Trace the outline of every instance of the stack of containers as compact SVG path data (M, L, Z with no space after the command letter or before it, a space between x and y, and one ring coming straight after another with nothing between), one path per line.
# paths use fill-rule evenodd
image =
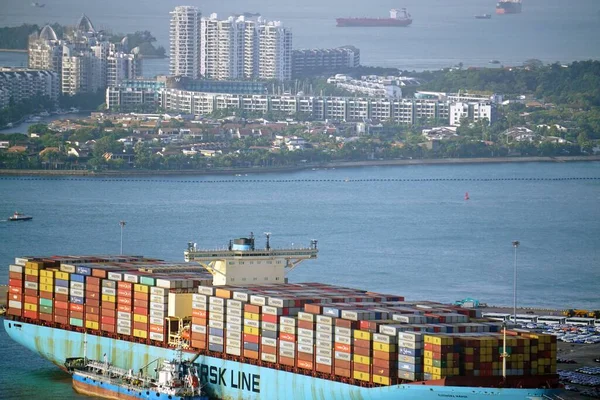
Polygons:
M27 262L25 270L24 283L25 294L24 299L23 317L34 319L38 319L39 314L38 310L39 308L38 304L39 278L39 271L44 265L40 262Z
M209 299L209 308L208 331L208 347L209 351L224 353L225 336L225 322L226 298L222 297L212 296ZM221 289L217 289L217 294L224 294Z
M7 315L22 316L24 307L23 304L24 297L23 288L23 277L24 267L20 265L9 265L9 276L7 300L8 309L7 310Z
M148 328L149 306L149 287L148 285L141 283L134 284L133 299L133 328L132 332L134 337L144 339L148 339Z
M419 381L423 379L423 361L422 357L423 353L424 337L423 333L417 332L398 332L398 377L402 380L415 381ZM381 327L382 332L385 331L384 327Z
M440 335L424 334L424 351L423 355L424 373L425 380L433 379L434 380L448 377L460 375L459 366L460 355L455 344L455 337L448 335Z
M84 323L85 327L92 330L99 330L101 317L100 307L101 303L101 290L100 286L101 282L100 278L91 276L91 269L85 266L76 266L76 273L84 277L83 291L84 299L85 318ZM81 287L81 284L77 282L71 282L72 296L74 292L73 288L77 288Z
M115 333L116 331L116 321L114 316L117 308L117 289L118 284L117 280L106 278L106 271L98 269L93 271L98 271L97 274L105 277L103 278L98 277L101 285L101 306L103 311L102 314L104 317L101 316L101 330L106 332Z
M238 356L242 356L243 321L244 317L244 303L247 299L247 295L244 293L240 293L234 292L233 296L234 298L226 300L226 314L225 327L226 331L225 336L225 352L231 355Z
M373 383L384 385L392 385L396 384L398 379L397 368L398 357L397 342L397 336L378 333L373 333L373 358L372 362L373 370Z
M203 350L207 348L207 334L208 318L209 314L208 309L208 298L210 294L208 295L204 293L195 293L192 297L192 310L191 333L191 347L197 349ZM211 294L213 288L206 288ZM199 289L200 292L204 287L200 286Z
M162 287L150 287L150 313L152 313L149 317L149 338L152 340L163 342L165 341L166 321L168 306L168 299L169 289ZM165 284L169 282L165 279L158 279L157 284L161 283Z
M132 335L132 330L133 294L134 283L138 281L136 276L129 274L123 274L124 281L117 281L117 293L116 316L116 330L119 335ZM129 281L126 280L129 275ZM131 280L136 281L131 283Z
M76 274L74 266L69 265L65 268L72 267L74 271L70 272L69 307L69 324L73 326L84 327L85 303L84 290L85 280L85 276L80 274Z
M351 364L352 363L353 343L352 330L358 326L358 322L335 317L334 338L334 374L341 377L350 378L352 377Z
M54 298L53 294L54 282L54 270L43 270L39 270L40 277L39 284L39 319L48 322L53 322Z
M315 368L317 372L328 374L333 374L333 357L334 335L334 318L327 315L316 315L316 341Z
M467 376L499 376L501 373L501 365L498 361L493 359L494 349L498 347L498 343L495 338L487 336L469 336L457 338L461 347L461 374Z
M266 303L266 299L264 296L254 295L250 295L250 304L244 304L243 327L243 339L242 343L243 347L243 356L249 358L258 360L260 357L260 347L261 325L260 323L261 309Z
M296 365L297 367L309 370L313 370L314 366L314 357L316 330L316 315L309 312L299 312L298 315L297 344ZM304 308L315 312L308 305ZM313 306L318 308L320 313L320 306Z
M352 364L353 378L361 381L370 382L372 378L371 372L372 358L372 333L364 330L354 329L353 332L353 351Z
M55 271L54 302L54 322L59 324L68 325L69 323L69 283L70 277L68 272L60 271Z
M279 300L284 301L283 299L277 299L273 303L271 296L267 300L268 305L262 306L261 321L261 335L260 344L261 360L266 362L275 363L277 362L277 340L279 332L279 319L283 312L283 308L271 304L283 305Z
M285 316L281 316L279 320L279 363L286 366L295 367L296 359L296 349L297 327L297 318Z

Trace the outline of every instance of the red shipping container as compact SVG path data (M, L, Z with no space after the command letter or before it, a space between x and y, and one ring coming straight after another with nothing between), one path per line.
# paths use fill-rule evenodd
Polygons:
M87 299L85 303L87 305L99 308L100 306L100 300L96 299Z
M38 290L34 289L26 289L28 288L24 289L24 294L30 296L36 296L37 298L38 292L39 294Z
M302 320L298 320L298 325L297 323L298 328L310 330L315 330L315 323L307 321Z
M278 316L276 315L264 314L263 313L261 317L262 321L277 324L278 322Z
M244 304L244 311L256 314L260 314L260 306L255 305L251 304Z
M84 310L84 305L82 304L69 303L69 310L79 312L83 312Z
M91 284L86 284L85 287L86 295L89 294L97 294L101 292L100 287L99 285Z
M14 287L22 288L23 286L23 281L19 279L9 279L9 286Z
M354 347L354 354L356 354L362 356L370 357L371 355L371 349L367 348L359 347Z
M53 322L54 320L53 316L52 314L48 314L42 313L40 311L39 315L39 319L43 321L49 322Z
M333 369L332 366L317 363L315 364L316 368L316 371L320 373L327 374L332 374Z
M373 366L373 374L375 375L391 377L394 373L397 374L397 370L396 370L389 368L379 367Z
M104 316L109 317L116 318L116 310L107 308L101 308L101 315Z
M99 307L96 307L90 306L86 304L85 307L85 312L87 313L96 314L98 315L100 311Z
M353 321L339 318L335 318L335 326L350 329L354 329L358 328L358 321Z
M65 310L69 308L69 303L64 301L55 300L54 304L56 309L65 309Z
M8 293L8 300L11 301L11 300L14 301L22 302L23 297L24 296L20 294Z
M54 297L55 299L55 300L67 302L69 301L69 299L68 295L64 294L55 293Z
M279 364L295 367L295 362L294 358L285 357L280 355L279 358Z
M243 336L244 342L257 343L258 345L260 337L257 335L248 334L244 333Z
M24 297L24 301L25 303L34 304L38 305L38 298L37 296L33 296L25 295Z
M8 308L6 313L8 314L6 315L22 316L22 309L10 308Z
M134 321L133 326L133 328L139 330L148 331L148 325L147 323L137 322Z
M105 324L101 324L101 330L104 331L112 333L115 333L115 325Z
M33 319L38 319L38 312L36 311L23 310L23 317Z
M40 298L49 299L53 299L53 294L52 292L40 291L39 294L40 294Z
M131 306L119 304L116 309L117 311L122 312L130 313L132 312L132 308Z
M22 294L22 288L20 287L9 286L9 290L7 290L11 293L20 294Z
M378 359L380 358L373 358L372 363L374 367L389 368L393 368L396 364L397 366L397 356L396 359L392 360Z
M135 314L142 315L148 315L148 308L138 307L133 307L133 311Z
M366 340L354 338L353 340L353 344L355 348L359 347L369 349L371 348L371 344L370 340Z
M28 282L33 282L37 283L38 281L38 276L29 275L25 275L25 281Z
M113 317L105 316L101 316L101 322L102 324L111 325L115 325L116 323L116 319Z
M69 321L67 316L60 316L55 314L54 321L55 323L66 324L64 325L68 324Z
M57 316L69 317L69 311L66 309L59 308L55 308L54 310L54 314Z
M276 355L277 353L277 347L272 346L262 345L261 348L261 352L267 354L271 354Z
M100 322L100 316L97 314L86 313L85 316L85 320L87 321ZM70 316L73 317L73 315Z
M289 342L295 342L296 338L296 336L292 334L281 332L280 332L279 336L280 340L288 341Z
M335 341L334 346L335 351L338 351L346 353L351 353L352 351L352 345L345 344L336 342Z
M9 274L9 282L12 279L17 280L21 280L22 276L22 274L17 272L10 271Z
M118 289L117 292L117 296L119 297L123 297L127 298L132 299L132 291L129 289Z
M164 326L151 324L150 323L149 330L151 332L164 334L165 328Z
M133 283L124 281L118 281L117 284L117 288L119 289L123 289L131 291L133 288Z
M209 312L205 310L202 310L192 309L192 316L195 317L200 318L207 319L209 315Z
M71 318L84 319L84 314L83 312L73 311L69 311L69 317Z
M86 290L90 290L90 286L94 286L98 287L98 291L99 291L99 287L101 283L99 278L94 276L87 276L85 279L86 286Z
M335 359L332 361L334 361L335 367L341 367L339 368L350 370L351 366L351 362L350 361Z
M133 299L133 306L136 307L142 307L147 309L149 304L148 300Z
M109 309L116 309L116 303L104 301L100 303L100 306Z
M353 370L356 371L367 373L370 373L370 365L363 364L359 363L353 362Z
M149 301L149 295L148 293L138 292L134 292L134 299L143 300Z

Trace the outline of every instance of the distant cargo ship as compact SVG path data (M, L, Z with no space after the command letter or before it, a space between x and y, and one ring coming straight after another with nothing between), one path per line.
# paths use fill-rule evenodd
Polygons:
M522 0L502 0L497 3L496 10L496 14L516 14L521 13L522 9Z
M390 9L390 18L370 18L366 17L358 18L337 18L336 21L338 27L402 27L410 25L412 22L412 16L406 11L406 7L400 10L396 9Z

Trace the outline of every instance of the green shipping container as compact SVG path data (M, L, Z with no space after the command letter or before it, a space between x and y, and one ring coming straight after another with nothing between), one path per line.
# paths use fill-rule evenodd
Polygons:
M54 309L50 306L42 306L44 305L40 306L40 312L46 314L52 314L53 310Z
M70 325L79 326L79 327L83 327L83 321L82 319L74 318L70 318Z
M155 286L155 278L145 276L141 276L140 279L140 283L149 286Z
M39 302L41 306L46 306L52 308L53 304L53 300L49 299L41 298L40 297Z
M506 353L508 354L512 354L512 350L511 348L507 346L506 349ZM503 352L503 347L499 347L499 354L502 354Z

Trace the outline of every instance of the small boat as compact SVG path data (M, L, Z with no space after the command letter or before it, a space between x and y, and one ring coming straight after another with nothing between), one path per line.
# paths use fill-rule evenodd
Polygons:
M492 64L500 64L500 61L498 60L490 60L489 63Z
M16 211L13 215L8 218L9 221L25 221L30 220L33 218L30 216L28 216L20 213Z
M492 15L490 14L478 14L480 15L475 15L475 18L478 19L491 19Z
M183 361L179 350L179 360L155 360L143 368L139 372L118 368L110 364L105 353L103 361L89 360L85 358L70 358L65 361L65 367L72 375L74 390L78 393L90 396L111 399L143 399L164 400L168 399L187 400L208 400L208 396L203 394L196 365L189 361ZM156 369L152 368L156 373L156 377L151 377L143 372L153 363L158 363Z
M469 194L470 193L466 192L464 198L465 200L469 200L470 198L469 199Z

